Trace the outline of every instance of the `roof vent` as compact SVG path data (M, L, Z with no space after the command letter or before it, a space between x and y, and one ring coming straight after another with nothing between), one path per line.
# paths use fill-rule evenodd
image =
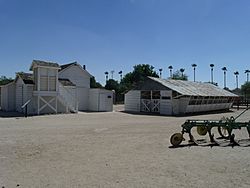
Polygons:
M86 65L83 65L83 69L86 70Z

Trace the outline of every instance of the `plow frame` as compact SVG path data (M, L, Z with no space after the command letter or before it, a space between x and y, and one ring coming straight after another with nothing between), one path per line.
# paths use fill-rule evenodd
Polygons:
M232 132L236 129L246 128L248 133L249 139L250 137L250 121L248 122L239 122L235 120L238 118L250 108L247 108L235 118L232 116L229 118L225 118L221 120L186 120L182 125L182 129L181 133L175 133L175 134L171 136L170 141L173 146L176 147L184 140L185 140L183 136L186 132L189 136L189 143L193 143L199 145L197 141L194 138L191 132L192 128L197 127L197 130L198 134L202 135L206 135L208 133L210 141L211 144L216 145L220 145L215 141L214 136L211 131L214 127L218 128L218 131L221 137L225 139L230 140L230 144L233 145L240 145L234 140L235 136ZM227 131L226 135L224 135L221 130Z

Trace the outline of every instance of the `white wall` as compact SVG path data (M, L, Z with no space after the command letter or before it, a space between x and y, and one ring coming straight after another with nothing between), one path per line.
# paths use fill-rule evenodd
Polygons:
M12 82L12 83L5 85L7 86L2 86L1 93L2 97L1 95L1 102L2 106L1 106L3 111L16 111L16 100L15 91L16 87L15 86L15 82Z
M190 98L182 98L178 99L179 101L179 114L185 114L186 112L186 110L190 100Z
M90 89L89 91L89 95L88 110L91 111L98 111L99 107L99 94L98 89Z
M218 110L229 109L232 105L232 103L222 103L218 104L210 104L194 105L188 105L186 111L186 113L199 112L209 111Z
M78 66L75 66L75 65L59 72L59 78L66 78L68 79L78 87L90 88L90 78L88 74Z
M8 109L8 91L7 87L3 87L2 85L1 90L1 108L4 112L5 111Z
M87 88L77 87L76 92L77 92L76 96L77 95L78 104L78 108L80 111L84 111L88 110L89 100L89 88Z
M99 98L99 110L97 111L104 111L108 112L113 111L113 93L112 91L102 90L98 90L100 91Z
M169 91L161 91L161 95L160 108L160 114L168 115L172 115L172 92L171 90Z
M139 90L132 90L130 91L125 94L125 111L136 112L140 112L140 107L141 99L140 101L141 95L141 91Z
M1 109L1 86L0 88L0 111Z
M101 111L106 112L113 111L113 92L108 90L98 89L90 89L89 92L89 101L88 110L93 111Z
M56 91L56 87L57 79L56 81L57 70L49 68L44 68L38 67L39 71L38 71L40 75L40 90L43 91ZM36 73L36 68L35 71Z
M24 112L24 109L20 108L29 100L31 100L27 107L28 107L28 114L34 114L34 112L37 108L33 105L34 101L33 96L33 91L34 85L32 85L24 84L24 83L21 78L18 78L16 82L16 111L20 112Z
M16 82L16 110L19 112L23 112L23 111L21 107L24 103L24 84L22 80L23 79L18 78Z

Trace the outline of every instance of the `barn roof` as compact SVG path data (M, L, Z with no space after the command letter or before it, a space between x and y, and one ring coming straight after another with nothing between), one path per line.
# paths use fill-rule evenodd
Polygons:
M90 77L94 77L92 75L79 64L75 61L75 62L70 63L66 64L60 66L61 69L59 71L61 72L67 69L68 68L70 68L72 66L77 66L85 73Z
M32 64L30 68L30 70L33 70L33 68L38 66L47 67L53 67L59 69L60 69L60 67L58 63L44 61L38 60L33 60Z
M197 82L178 80L168 79L164 79L152 77L147 77L159 83L167 88L175 91L181 94L181 95L194 96L225 96L236 97L238 96L226 90L220 88L220 87L213 85L215 84L207 83Z
M20 73L16 73L17 75L18 76L22 79L25 84L34 84L33 78L33 74L29 73L25 73L21 72Z
M61 71L73 65L77 65L77 62L74 62L66 64L60 66L61 68L61 70L59 71Z

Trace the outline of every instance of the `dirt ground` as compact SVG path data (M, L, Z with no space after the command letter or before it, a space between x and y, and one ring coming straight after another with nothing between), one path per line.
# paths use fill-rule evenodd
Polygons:
M108 188L119 187L129 188L138 187L186 187L190 188L211 187L231 188L240 187L250 188L250 147L204 147L198 146L174 148L169 148L170 144L169 139L172 134L181 130L180 126L187 118L194 119L219 119L224 116L238 115L241 111L219 114L212 114L184 117L176 117L141 115L136 115L119 112L123 106L118 106L114 112L102 113L87 113L41 116L25 118L0 118L0 188L22 187L27 188L57 188L104 187ZM239 120L250 121L250 112L248 112Z

